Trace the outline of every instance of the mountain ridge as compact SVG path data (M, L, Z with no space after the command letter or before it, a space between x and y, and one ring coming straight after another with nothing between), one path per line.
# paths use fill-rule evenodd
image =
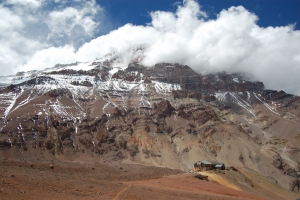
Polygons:
M78 63L67 65L57 65L53 68L40 71L22 72L15 76L1 77L0 104L1 108L0 119L0 153L2 158L17 157L37 157L44 159L74 160L79 159L102 159L117 162L131 161L144 164L188 170L200 159L215 159L228 165L251 168L265 176L272 177L280 186L299 193L300 153L300 120L300 98L282 91L266 90L262 82L253 82L246 80L239 74L218 73L202 75L195 72L187 66L174 63L160 63L150 67L143 66L136 62L130 63L127 68L121 68L119 63L115 64L115 60L106 58L87 63Z

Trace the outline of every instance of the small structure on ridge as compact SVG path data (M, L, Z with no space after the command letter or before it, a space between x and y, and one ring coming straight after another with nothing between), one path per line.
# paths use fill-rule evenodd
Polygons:
M225 170L225 166L224 163L216 162L218 161L212 161L203 160L199 161L195 163L194 162L194 167L195 171L204 171L216 169Z

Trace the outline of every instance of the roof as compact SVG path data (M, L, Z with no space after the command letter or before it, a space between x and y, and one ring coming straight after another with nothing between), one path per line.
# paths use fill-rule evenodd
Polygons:
M219 163L221 164L216 164L215 167L221 167L225 164L223 164Z
M220 164L220 163L216 161L212 161L202 160L199 162L206 164Z

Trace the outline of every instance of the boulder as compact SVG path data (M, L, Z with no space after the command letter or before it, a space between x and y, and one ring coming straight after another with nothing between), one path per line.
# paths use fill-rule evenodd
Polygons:
M171 116L172 111L176 110L175 109L170 103L168 100L164 100L164 101L159 102L161 103L156 104L156 112L158 113L162 113L167 116Z

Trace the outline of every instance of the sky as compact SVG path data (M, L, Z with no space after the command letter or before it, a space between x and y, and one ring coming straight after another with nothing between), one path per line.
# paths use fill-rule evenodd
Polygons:
M300 95L300 0L294 0L189 0L73 0L0 0L0 14L2 18L0 22L0 76L15 74L20 71L39 70L51 67L58 63L63 64L92 61L108 54L112 54L122 57L121 64L124 68L133 60L138 60L146 66L151 66L158 62L174 62L188 65L199 73L211 73L225 71L229 73L245 73L254 80L263 81L267 89L283 90L290 93Z

